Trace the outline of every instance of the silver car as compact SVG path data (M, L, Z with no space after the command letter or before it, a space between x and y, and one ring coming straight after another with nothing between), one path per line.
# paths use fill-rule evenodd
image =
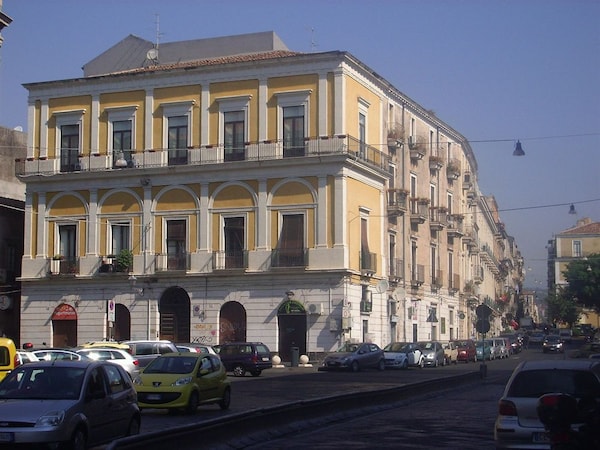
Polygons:
M97 361L105 361L120 365L122 367L126 370L133 379L139 374L139 364L138 360L125 350L114 348L99 348L95 347L93 348L77 349L77 353L87 356L90 359Z
M89 446L96 446L124 436L138 434L141 421L136 392L128 374L118 365L87 360L73 361L54 360L28 363L15 368L0 384L0 421L3 425L0 431L0 444L10 446L21 444L51 444L53 448L60 446L78 450L82 450Z
M547 393L563 393L571 395L578 399L589 397L600 398L600 361L580 359L547 360L525 361L519 364L514 370L506 386L498 405L498 414L494 428L494 433L496 448L503 449L513 448L550 449L550 439L537 415L538 398Z

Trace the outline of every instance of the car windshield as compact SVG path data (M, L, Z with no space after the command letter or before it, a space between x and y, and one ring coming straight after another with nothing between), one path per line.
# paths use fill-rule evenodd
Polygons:
M468 341L456 341L455 344L458 347L468 347L469 345Z
M389 352L395 352L406 353L411 351L411 347L407 344L401 343L389 343L384 349L384 351Z
M422 345L422 347L423 349L428 350L434 349L434 344L430 342L428 342Z
M85 369L76 367L39 367L26 365L14 370L0 383L0 399L66 399L73 400L79 398L82 382L84 377Z
M359 344L353 343L347 343L338 349L338 352L354 352L358 350Z
M537 398L547 393L558 392L572 395L578 398L586 397L590 396L595 397L600 397L600 383L593 373L580 370L549 369L551 370L529 370L521 372L516 376L509 389L508 394L509 397L518 397Z
M162 356L155 359L144 369L143 374L154 373L177 374L187 374L192 372L198 359L197 357L177 356L169 357L171 356Z

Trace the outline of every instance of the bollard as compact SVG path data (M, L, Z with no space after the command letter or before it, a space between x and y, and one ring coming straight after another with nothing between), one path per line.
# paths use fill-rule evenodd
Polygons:
M299 363L299 347L291 347L291 366L294 367L298 367Z

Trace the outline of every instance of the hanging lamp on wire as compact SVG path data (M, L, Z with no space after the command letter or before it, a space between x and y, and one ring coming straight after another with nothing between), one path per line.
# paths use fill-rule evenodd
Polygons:
M525 154L525 153L522 148L522 146L520 142L520 140L518 140L516 144L515 149L513 153L513 156L524 156Z
M571 204L569 210L568 214L573 215L577 214L574 204Z

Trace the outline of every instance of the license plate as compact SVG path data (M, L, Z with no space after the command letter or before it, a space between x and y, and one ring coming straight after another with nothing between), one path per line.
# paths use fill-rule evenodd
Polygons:
M9 432L0 432L0 442L12 442L14 439L13 433Z
M269 361L269 358L267 357L262 357L262 361Z
M147 397L148 401L149 400L155 401L160 400L161 397L160 394L149 394Z
M550 438L547 432L536 432L534 433L533 434L533 443L550 443Z

